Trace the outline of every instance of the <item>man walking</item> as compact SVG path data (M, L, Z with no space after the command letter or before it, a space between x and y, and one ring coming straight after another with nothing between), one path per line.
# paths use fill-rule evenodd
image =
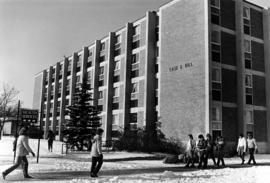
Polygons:
M250 156L249 160L247 164L248 164L252 163L250 162L253 161L254 166L256 163L255 159L254 154L257 149L257 147L256 140L254 139L252 134L250 133L249 132L247 141L248 147L248 148Z
M2 171L2 175L3 179L5 179L7 175L17 168L21 165L22 165L23 175L24 173L24 178L32 178L28 173L28 161L26 156L30 153L35 157L35 154L29 146L28 140L29 141L28 133L28 129L27 127L23 127L19 132L19 137L17 141L16 151L16 155L15 164L3 172Z
M91 173L91 177L98 177L97 174L99 171L103 163L102 145L102 139L103 129L99 128L98 127L97 132L93 139L92 144L91 152L92 160Z
M238 141L237 150L238 154L242 161L241 165L243 165L245 161L245 157L246 147L247 142L244 136L242 135L244 134L240 134L239 137Z

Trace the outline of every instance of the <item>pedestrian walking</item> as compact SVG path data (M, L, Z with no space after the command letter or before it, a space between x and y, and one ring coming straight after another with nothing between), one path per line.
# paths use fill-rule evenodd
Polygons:
M102 145L102 135L104 131L103 129L99 128L98 127L97 132L93 139L92 144L91 152L92 160L91 172L90 176L93 177L98 177L98 175L97 175L103 163Z
M22 167L24 178L32 178L28 173L28 161L26 156L30 153L35 157L35 154L29 146L28 128L27 127L23 127L19 132L19 137L17 141L16 152L15 164L3 172L2 171L2 175L3 179L5 179L7 175L17 168L21 165Z
M188 135L189 139L187 143L186 151L187 159L187 165L186 163L185 167L189 167L190 163L191 163L191 164L190 168L191 166L192 168L196 166L194 166L195 154L196 142L193 138L193 136L194 135L190 134Z
M215 144L214 140L213 140L211 135L209 134L210 133L206 134L206 146L207 144L206 150L205 165L206 167L208 163L208 158L211 158L213 161L215 167L216 165L216 163L214 155L214 148Z
M206 150L206 142L203 135L201 133L198 137L198 140L196 145L196 149L199 160L198 168L206 168L205 160ZM205 163L204 164L204 165L201 164Z
M249 153L250 155L249 160L247 164L248 164L252 163L250 162L253 161L254 166L256 163L255 159L254 154L257 150L258 149L257 147L256 140L254 139L252 134L250 132L248 135L247 141Z
M245 157L246 147L247 142L244 136L242 135L244 134L240 134L239 137L238 141L237 150L238 154L242 161L241 165L242 164L243 165L245 161Z
M225 143L223 138L222 136L218 136L216 140L217 157L218 158L217 161L217 166L219 167L221 161L223 167L224 165L225 167L224 156L224 147Z
M53 142L55 139L55 135L52 130L49 130L47 135L48 145L48 151L52 152L53 148Z

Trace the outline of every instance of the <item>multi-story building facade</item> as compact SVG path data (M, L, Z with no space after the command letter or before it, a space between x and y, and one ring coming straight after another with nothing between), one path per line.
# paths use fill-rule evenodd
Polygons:
M270 53L269 49L270 37L270 10L242 0L174 0L164 5L156 12L147 12L144 17L132 23L128 23L122 28L95 42L36 75L35 83L33 107L42 110L45 132L50 128L61 137L62 128L66 118L65 107L71 104L76 85L82 81L82 77L87 77L88 81L91 86L94 99L94 105L100 108L102 125L105 130L105 139L109 140L119 128L136 130L139 126L149 129L158 119L161 123L161 130L167 135L185 140L188 134L210 133L214 135L223 135L228 142L236 142L239 134L253 133L258 142L262 152L270 152L270 84Z

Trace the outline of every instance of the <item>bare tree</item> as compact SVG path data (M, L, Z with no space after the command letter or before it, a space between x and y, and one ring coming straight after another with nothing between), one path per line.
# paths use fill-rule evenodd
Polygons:
M13 110L14 112L14 103L19 92L14 86L10 86L9 84L5 83L3 83L2 87L0 90L0 141L1 139L2 131L4 126L5 120L6 122L6 117L12 113Z

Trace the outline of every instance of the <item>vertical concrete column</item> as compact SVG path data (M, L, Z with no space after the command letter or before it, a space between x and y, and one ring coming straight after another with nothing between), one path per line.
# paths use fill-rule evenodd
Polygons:
M105 139L107 140L111 140L112 124L112 116L113 90L113 76L114 70L113 72L114 60L114 51L115 37L115 33L111 32L109 33L108 52L108 58L107 77L107 91L106 96L107 94L107 100L105 104L106 115L105 122Z
M59 138L62 142L63 138L62 130L63 132L63 126L65 122L65 118L66 102L66 91L67 77L68 61L68 59L66 58L64 58L63 68L62 81L61 95L60 112L59 130Z
M151 12L147 12L146 15L146 52L145 73L145 78L144 99L144 118L146 122L146 130L150 131L153 130L156 118L155 113L155 82L155 64L156 64L155 60L156 44L156 40L157 40L155 32L156 22L156 13Z
M71 104L73 104L74 97L76 84L76 69L78 58L78 57L77 53L73 53L73 56L71 66L71 85L70 94L71 92L70 96Z
M82 72L82 81L81 79L82 83L84 79L87 79L87 60L89 55L88 51L89 52L87 47L83 47L82 60L82 65L81 63L82 70L81 68Z
M237 68L237 101L238 121L238 133L242 133L245 134L246 128L246 126L244 120L244 115L245 109L244 111L245 105L245 85L244 81L245 77L245 66L244 59L243 44L244 40L243 21L243 0L237 0L239 1L235 1L236 5L236 10L235 8L236 14L236 48Z
M93 55L94 53L93 62L93 68L94 66L93 73L93 92L94 106L97 106L98 104L98 82L99 68L100 52L100 40L96 40L95 43L95 49Z
M54 92L53 107L53 114L52 129L55 135L56 130L57 112L57 107L58 95L59 79L59 69L60 65L59 61L56 65L55 72L55 85L54 90L53 94Z
M45 86L46 76L47 78L46 70L43 70L42 75L41 91L40 105L39 110L40 108L39 115L39 125L43 127L43 122L44 106L44 100L45 92L44 94L45 90ZM45 134L44 137L45 139Z
M130 110L131 86L131 69L132 51L132 41L133 31L133 27L132 23L127 23L126 26L126 44L125 42L126 47L125 50L126 48L124 67L124 98L123 113L124 125L124 129L128 128L129 129L130 127L130 123L129 125L130 119Z
M266 95L267 119L267 153L269 153L270 151L270 8L263 10L263 21L264 33L263 31L264 37L264 52L265 68L266 88Z
M51 101L50 96L51 92L52 78L52 66L49 67L48 76L48 81L47 96L46 114L45 128L44 131L44 138L46 138L46 135L48 131L49 127L50 115L49 116L50 112L50 106L51 108L50 103Z

